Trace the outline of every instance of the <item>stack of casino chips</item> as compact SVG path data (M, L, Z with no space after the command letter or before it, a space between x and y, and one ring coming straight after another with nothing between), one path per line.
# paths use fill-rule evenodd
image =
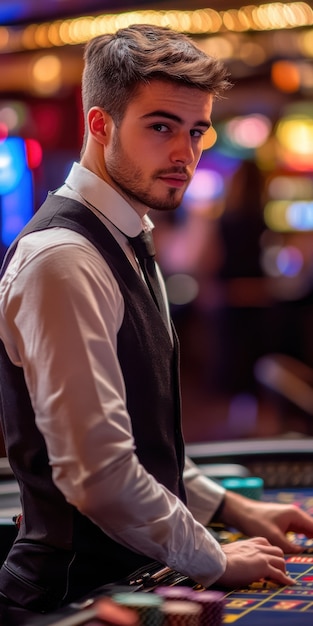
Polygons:
M171 602L181 602L195 604L200 608L200 612L198 612L198 626L219 626L222 624L224 607L224 596L222 592L205 590L197 591L190 587L182 586L165 587L161 586L155 590L155 593L162 596L168 605ZM182 623L177 619L177 625Z
M117 593L112 596L113 601L133 609L137 612L140 626L221 626L223 618L224 601L224 597L222 593L217 591L196 591L190 587L180 586L163 586L155 588L154 593L143 592L125 593Z
M162 608L162 612L164 617L163 626L200 626L201 607L197 603L190 600L172 600L164 601Z
M191 588L183 586L162 586L155 589L155 593L163 599L162 611L164 616L164 626L200 626L200 621L201 607L196 603L191 601Z
M140 626L163 626L164 618L161 608L163 604L163 599L159 596L154 594L142 592L129 593L125 592L115 593L112 597L113 601L126 607L135 610L138 616Z
M160 586L155 588L154 593L162 598L166 601L174 600L179 601L190 600L190 597L193 591L191 587L186 586L182 586L176 585L178 586Z
M217 591L211 591L208 590L204 591L193 591L191 595L191 599L201 606L200 626L220 626L223 620L224 604L224 593Z

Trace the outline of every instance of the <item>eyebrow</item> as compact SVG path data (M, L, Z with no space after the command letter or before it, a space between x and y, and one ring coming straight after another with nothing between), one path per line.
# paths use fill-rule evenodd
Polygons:
M157 110L146 114L142 116L142 119L147 119L156 117L160 117L168 119L178 123L183 124L183 119L177 115L163 110ZM211 121L200 120L196 122L195 121L194 126L198 126L203 127L207 129L211 127L212 124Z

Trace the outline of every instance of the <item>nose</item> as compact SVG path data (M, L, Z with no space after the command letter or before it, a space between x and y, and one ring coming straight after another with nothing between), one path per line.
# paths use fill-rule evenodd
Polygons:
M191 136L188 131L188 133L180 133L176 136L172 146L171 157L172 162L181 164L185 166L191 164L195 159L195 154Z

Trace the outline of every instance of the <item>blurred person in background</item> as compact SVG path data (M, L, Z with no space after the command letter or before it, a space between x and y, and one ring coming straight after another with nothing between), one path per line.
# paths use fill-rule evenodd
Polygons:
M219 220L219 234L224 256L218 275L224 294L224 306L221 310L219 318L220 327L219 331L221 352L220 365L220 379L223 390L227 393L234 394L256 391L253 370L256 359L267 349L268 341L267 307L272 301L268 292L261 265L261 236L265 229L263 214L264 182L262 172L253 160L246 159L241 162L228 182L225 198L225 208Z

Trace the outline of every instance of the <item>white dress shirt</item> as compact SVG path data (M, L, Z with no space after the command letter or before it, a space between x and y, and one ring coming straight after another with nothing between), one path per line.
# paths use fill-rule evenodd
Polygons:
M113 539L129 548L155 559L208 586L221 576L226 566L226 558L222 550L203 525L208 522L223 498L224 490L214 482L204 477L188 458L184 475L188 507L152 477L139 462L136 455L130 418L126 408L125 386L117 355L117 336L123 320L124 302L118 285L103 257L91 243L78 233L65 228L55 228L29 234L22 238L0 284L0 334L10 358L15 365L23 367L38 427L45 438L54 481L68 501L89 517ZM110 230L135 268L139 269L125 235L136 236L143 228L151 228L150 218L141 219L128 203L112 188L90 171L75 163L64 185L58 190L58 194L74 198L89 207Z

